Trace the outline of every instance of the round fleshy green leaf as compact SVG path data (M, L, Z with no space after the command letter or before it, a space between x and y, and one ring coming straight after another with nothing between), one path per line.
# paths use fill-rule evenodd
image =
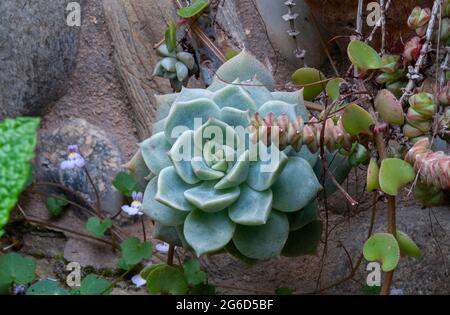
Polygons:
M266 224L255 226L248 226L238 225L235 233L233 237L233 242L237 249L244 255L250 258L264 260L278 256L281 252L287 240L289 232L289 223L286 214L275 211L271 211Z
M283 170L288 161L288 157L284 153L280 151L273 144L269 149L262 144L260 144L260 150L266 150L267 156L271 156L273 153L273 157L268 158L264 161L258 158L258 160L250 163L249 173L247 181L248 185L255 190L260 191L264 191L270 188L277 179ZM251 156L249 161L253 161L252 156Z
M400 251L399 246L397 241L393 235L388 233L378 233L371 236L365 243L363 249L363 254L366 260L371 261L377 261L381 263L382 270L386 272L392 271L397 267L400 257Z
M185 191L184 194L185 198L192 204L197 207L197 208L207 212L218 212L226 208L235 202L239 198L240 192L239 187L235 187L227 189L218 190L214 188L217 182L211 181L206 181L200 185L191 189Z
M401 189L409 183L413 181L416 175L413 167L408 163L403 160L395 158L389 158L382 161L379 174L379 181L381 190L387 194L392 196L396 196Z
M376 160L372 158L370 161L367 172L367 190L368 192L372 192L380 188L379 181L379 168L378 164Z
M376 110L381 115L382 119L391 124L401 126L404 124L404 114L401 102L388 90L384 89L384 90L379 91L376 97L374 102Z
M158 177L157 190L155 200L167 206L178 210L185 211L191 211L195 209L193 205L188 202L184 196L184 192L194 186L186 183L179 177L173 166L163 169Z
M365 70L378 69L384 66L381 58L378 54L373 48L361 41L353 40L348 46L347 50L348 56L353 65L360 69Z
M273 196L273 208L285 212L292 212L297 211L303 208L313 201L317 196L317 194L322 188L312 168L308 162L301 158L295 157L290 157L284 169L277 180L272 186Z
M318 204L317 199L316 199L301 210L296 212L290 213L289 212L288 217L290 224L290 231L294 231L302 228L307 225L313 221L317 220L317 212Z
M214 213L207 213L196 209L195 211L191 212L187 218L184 225L184 235L187 242L195 251L198 256L207 253L211 253L221 249L226 246L233 236L236 226L229 218L227 211L223 211Z
M251 80L255 78L262 84L268 86L274 86L274 80L270 71L259 61L251 54L244 49L242 52L222 65L216 72L217 75L208 90L216 90L226 85L223 81L232 82L239 78L242 81ZM256 87L259 89L262 87Z
M26 295L69 295L68 291L64 289L59 286L57 281L55 281L46 279L38 282L34 284L26 291Z
M249 157L249 151L245 151L238 159L238 160L231 169L215 186L216 189L226 189L231 188L237 186L246 181L249 171L250 164Z
M333 100L333 101L337 100L340 96L340 84L344 82L345 82L345 80L341 78L336 78L329 81L326 86L326 90L327 96Z
M419 248L411 238L405 233L401 231L397 230L396 237L398 244L400 249L401 255L406 256L414 257L418 257L422 254L421 253Z
M314 255L320 242L321 235L322 231L322 223L323 222L316 220L297 230L290 232L288 239L283 249L282 254L283 256L294 257L305 255Z
M194 132L191 130L187 130L179 137L172 147L169 152L169 156L175 169L177 173L183 181L189 184L197 184L201 179L197 178L193 170L191 162L193 158L195 152L194 141Z
M266 103L258 110L258 111L261 117L266 117L271 113L273 114L275 118L281 116L285 114L290 121L295 121L297 114L296 116L295 108L290 104L280 101L270 101Z
M167 226L177 226L183 223L187 215L187 212L174 209L163 204L155 200L155 198L157 191L157 182L158 180L155 176L149 183L145 191L141 210L151 218Z
M326 79L323 73L316 69L312 68L306 68L301 68L296 71L292 76L292 80L295 84L304 86L303 95L304 93L304 99L310 101L316 97L324 90L326 83L324 82L319 82Z
M212 117L220 117L220 109L213 101L205 98L195 99L196 100L182 102L178 101L174 103L165 123L165 134L168 142L174 143L178 136L187 129L193 131L195 127L199 127L206 122Z
M172 164L167 153L171 147L170 143L167 141L163 131L154 135L140 144L141 153L144 160L147 166L153 174L158 175L163 168L167 167L172 165Z
M344 111L342 118L343 125L345 129L349 134L357 136L362 133L369 134L370 132L370 126L374 124L374 122L370 114L366 110L354 103L350 103L352 104L347 105Z
M221 108L227 107L231 107L243 111L249 111L250 114L254 114L257 110L257 106L251 97L244 89L239 86L235 85L229 85L221 89L216 92L213 97L214 102Z
M268 190L263 192L252 190L248 185L244 184L240 186L241 192L239 199L229 207L229 216L235 223L243 225L248 225L250 226L266 224L269 215L272 208L272 191Z
M151 294L162 294L183 295L187 293L188 289L188 285L183 271L179 268L167 265L162 265L152 269L148 274L146 278L148 292Z

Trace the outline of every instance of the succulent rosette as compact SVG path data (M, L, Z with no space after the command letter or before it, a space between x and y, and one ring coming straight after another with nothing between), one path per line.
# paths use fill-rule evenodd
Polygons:
M244 51L218 69L216 78L208 89L193 89L183 88L181 93L157 96L158 113L152 137L141 143L140 150L129 166L136 176L149 179L143 198L142 211L155 221L155 238L192 250L198 255L228 252L243 259L263 260L281 255L294 256L314 253L319 242L321 233L321 224L317 216L317 195L322 188L313 169L317 161L317 154L312 154L305 145L298 152L289 146L280 150L273 144L269 147L261 143L253 143L249 133L250 117L256 113L264 117L270 114L276 117L286 115L293 122L299 115L307 122L308 115L303 102L303 91L289 92L274 92L269 88L275 83L271 73L251 55Z

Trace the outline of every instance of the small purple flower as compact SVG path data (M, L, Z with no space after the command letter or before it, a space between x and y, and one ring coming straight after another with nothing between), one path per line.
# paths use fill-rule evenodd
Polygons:
M136 193L138 192L133 192L132 194L133 202L129 205L123 205L121 209L129 215L132 216L138 215L140 216L144 214L140 210L142 206L143 196L142 192Z
M67 159L61 162L60 167L61 170L72 169L77 168L81 168L85 166L85 160L80 153L79 149L77 145L69 145L68 148L68 155Z
M160 243L156 244L155 248L158 252L163 253L168 253L170 245L166 243Z
M138 288L139 288L146 284L148 282L144 279L138 274L138 275L133 276L131 280L134 285Z

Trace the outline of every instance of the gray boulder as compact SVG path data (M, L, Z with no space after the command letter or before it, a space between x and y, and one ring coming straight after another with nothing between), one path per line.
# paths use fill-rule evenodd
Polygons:
M66 9L71 0L1 0L0 5L0 119L22 115L38 115L44 111L46 107L60 96L66 81L74 67L78 44L79 27L67 25L66 17L68 12ZM82 1L78 1L82 6Z

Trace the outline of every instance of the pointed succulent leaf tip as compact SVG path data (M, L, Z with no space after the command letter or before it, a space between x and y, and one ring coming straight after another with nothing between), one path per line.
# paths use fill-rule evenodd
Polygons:
M378 233L371 236L365 243L363 249L363 254L366 260L371 261L376 261L381 262L381 266L383 271L388 272L393 270L397 267L400 257L400 250L399 245L396 239L392 234L386 233Z
M259 82L270 90L272 90L271 86L275 84L271 71L269 70L251 54L245 50L244 50L233 58L222 65L217 71L213 82L209 88L209 90L216 90L221 87L226 86L226 82L232 82L239 78L241 81L252 80L256 77Z
M420 250L419 248L411 238L405 233L401 231L397 230L396 237L400 250L402 256L418 257L421 255Z
M372 158L370 161L367 173L367 190L368 192L372 192L380 188L379 181L379 167L376 160Z
M189 184L196 184L200 182L200 178L197 178L193 170L191 162L194 156L195 149L194 146L194 132L191 130L187 130L180 136L172 147L169 152L169 156L175 169L177 173L183 181Z
M288 238L281 254L288 257L295 257L303 255L316 255L318 244L319 246L322 230L322 222L318 220L315 220L301 228L294 231L290 232Z
M248 176L250 163L249 158L249 151L246 151L241 155L233 166L225 176L215 185L215 189L226 189L231 188L237 186L246 181Z
M239 126L245 128L249 127L250 121L250 117L249 112L248 110L244 111L236 109L232 107L225 107L221 109L221 111L220 120L227 124L228 125L233 127L237 127Z
M151 137L140 144L140 149L144 160L147 166L153 174L158 175L162 169L166 168L172 164L167 154L171 147L167 141L165 136L163 132L160 132Z
M187 200L197 208L210 213L218 212L225 209L231 205L239 198L240 192L239 187L233 187L228 189L224 189L218 190L213 187L218 183L214 181L205 181L200 185L191 189L185 191L184 195Z
M189 189L195 187L186 183L180 178L176 172L174 167L172 166L166 168L162 170L158 177L157 192L155 198L157 201L169 207L183 211L190 211L196 208L188 202L184 196L184 192Z
M186 65L181 62L177 62L175 65L177 75L177 79L181 82L188 78L189 74L189 70Z
M377 111L384 120L390 124L395 125L402 126L404 123L404 115L402 106L399 100L388 90L384 89L384 90L379 91L375 99L375 107Z
M279 91L271 93L273 99L275 100L284 102L293 105L296 116L301 116L304 121L310 120L309 119L309 115L304 104L304 88L301 88L296 91L292 92L279 92Z
M229 207L229 217L237 224L253 226L266 224L267 220L272 209L272 191L268 190L263 192L259 192L254 190L247 185L245 184L240 186L241 191L239 199Z
M255 226L250 226L238 225L235 233L233 237L233 243L240 252L247 257L255 259L266 260L280 255L288 237L289 231L289 223L286 214L272 210L266 224Z
M192 54L187 52L180 52L176 55L178 59L179 60L191 71L193 71L195 68L195 60Z
M176 66L177 62L178 62L176 58L168 57L165 58L161 60L161 64L164 69L169 72L176 72Z
M409 99L409 103L412 109L415 114L410 117L410 119L415 119L424 121L431 118L435 114L437 107L434 101L434 95L429 93L422 92L413 95Z
M195 210L189 214L184 225L184 235L188 243L195 251L198 256L207 253L211 253L221 249L229 243L235 233L236 225L229 218L226 210L224 211L213 213L209 213L199 210Z
M348 56L353 65L359 69L364 70L369 70L378 69L384 66L381 58L375 50L364 42L356 40L352 40L348 46L347 51Z
M354 103L350 103L352 104L347 105L344 111L342 118L343 125L345 129L349 134L357 136L362 133L366 134L370 134L370 128L374 123L373 119L369 113L366 110Z
M408 163L402 160L395 158L390 158L382 160L379 175L379 181L381 190L387 194L392 196L396 196L401 189L409 183L414 180L416 175L414 170L412 166Z
M261 117L267 117L269 114L274 116L275 118L284 115L286 115L289 120L294 122L297 116L295 110L295 108L290 104L281 101L277 101L273 100L275 101L270 101L264 104L258 111Z
M272 186L273 196L273 208L285 212L294 212L303 208L313 201L317 196L317 194L322 188L316 177L312 168L306 161L298 157L291 157L284 168L277 180ZM291 189L296 186L299 189Z
M304 99L310 101L317 97L324 89L326 84L322 81L326 79L323 73L316 69L312 68L299 68L292 76L292 80L295 84L299 85L304 86Z
M157 191L157 185L158 179L154 177L149 183L145 191L144 198L141 210L146 214L152 219L161 223L166 226L177 226L183 224L186 217L188 213L167 206L155 200L155 198Z
M251 113L255 113L257 109L256 104L249 94L241 87L236 85L229 85L214 93L213 99L216 104L221 108L228 107L232 107L236 109L244 111L248 111Z
M326 93L328 97L335 101L340 97L340 87L341 83L345 82L345 80L341 78L336 78L329 81L326 86Z

